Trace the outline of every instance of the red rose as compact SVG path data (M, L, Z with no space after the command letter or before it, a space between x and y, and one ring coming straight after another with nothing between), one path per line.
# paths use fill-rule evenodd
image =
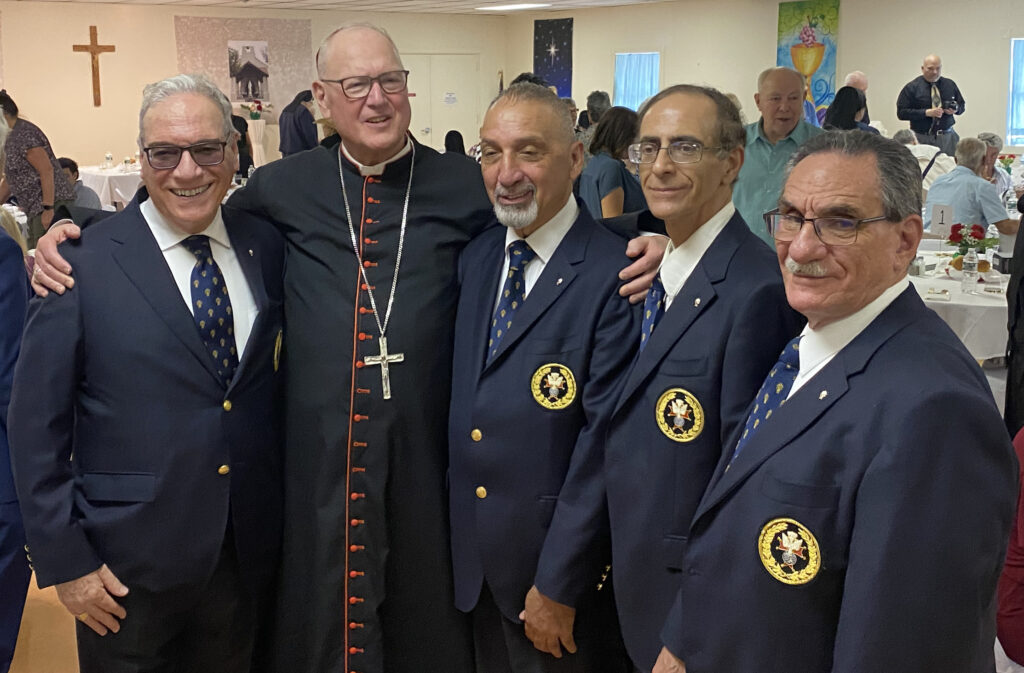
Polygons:
M963 239L963 233L957 231L950 234L949 241L952 243L960 243Z
M951 231L952 233L956 233L960 232L963 228L963 224L953 224L951 227Z
M985 237L985 229L980 225L976 224L971 226L970 235L974 238L980 240Z

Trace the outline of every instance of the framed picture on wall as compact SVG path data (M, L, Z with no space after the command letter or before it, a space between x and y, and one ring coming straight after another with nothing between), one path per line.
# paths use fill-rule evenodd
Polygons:
M270 99L269 80L269 62L268 43L264 41L245 41L229 40L227 44L229 71L232 83L231 100L248 102L256 99L265 100Z

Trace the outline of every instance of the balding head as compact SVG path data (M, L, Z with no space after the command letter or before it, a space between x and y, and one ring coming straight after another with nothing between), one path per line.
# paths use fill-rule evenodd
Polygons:
M924 79L930 83L933 83L939 79L941 75L942 64L940 57L934 54L929 54L924 60L921 68Z
M863 92L866 92L868 88L868 79L865 73L858 71L849 72L844 81L844 86L851 86Z
M762 116L762 129L766 138L773 144L791 134L803 117L803 103L805 92L803 75L792 69L780 67L763 70L758 79L758 91L755 95L755 102Z

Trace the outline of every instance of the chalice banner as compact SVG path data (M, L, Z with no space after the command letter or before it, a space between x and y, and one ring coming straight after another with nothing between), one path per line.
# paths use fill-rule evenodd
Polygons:
M836 39L838 31L839 0L806 0L779 3L777 65L793 68L805 76L808 86L804 103L805 119L820 127L827 108L834 98L836 89Z
M573 19L534 20L534 49L533 72L552 86L556 86L558 95L562 97L571 97L572 71Z

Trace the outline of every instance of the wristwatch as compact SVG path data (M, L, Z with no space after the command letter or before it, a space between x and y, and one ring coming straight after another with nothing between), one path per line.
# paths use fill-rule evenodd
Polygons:
M55 206L51 205L44 204L43 203L42 208L44 211L49 210L53 210Z

